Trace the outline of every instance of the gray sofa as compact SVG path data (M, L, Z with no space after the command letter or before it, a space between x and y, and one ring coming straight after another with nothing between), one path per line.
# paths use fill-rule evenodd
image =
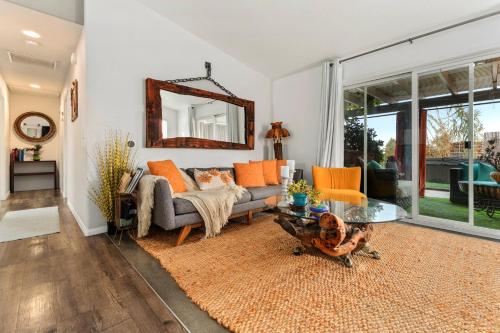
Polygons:
M203 220L192 203L187 200L178 198L172 198L169 186L166 180L160 180L155 184L154 197L155 206L154 204L152 215L152 222L165 230L172 230L182 227L176 245L181 244L189 234L192 228L202 226ZM281 184L274 186L270 186L251 188L247 188L247 191L238 202L234 205L231 217L247 216L248 223L251 223L253 212L265 210L268 207L264 200L270 197L279 195L281 192ZM222 171L229 170L234 178L234 168L227 168L216 167L212 168L195 168L201 170L217 169ZM190 177L194 179L194 168L183 169ZM296 179L302 178L302 173L301 170L296 173Z

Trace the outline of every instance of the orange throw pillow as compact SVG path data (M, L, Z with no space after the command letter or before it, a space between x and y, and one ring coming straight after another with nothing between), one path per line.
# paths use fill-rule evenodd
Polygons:
M281 174L281 166L287 166L287 160L276 160L277 171L277 175L279 183L280 184L282 183Z
M152 175L161 176L165 177L171 185L175 193L180 192L186 192L187 190L182 176L179 170L176 166L172 160L166 160L162 161L148 161L147 164L150 171Z
M256 163L233 163L235 171L236 179L236 184L240 186L247 187L261 187L266 186L264 177L263 168L261 161Z
M262 163L264 178L266 185L278 185L279 183L279 177L277 173L277 165L276 160L265 160L261 161L248 161L251 163Z

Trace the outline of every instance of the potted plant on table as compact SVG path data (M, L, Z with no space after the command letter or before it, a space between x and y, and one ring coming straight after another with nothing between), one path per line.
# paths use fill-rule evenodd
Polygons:
M134 153L130 144L131 139L129 134L124 135L119 131L107 132L104 142L97 145L94 158L96 177L91 183L89 191L90 198L99 209L101 213L108 222L108 233L114 232L115 228L114 222L115 202L115 196L118 191L122 177L126 171L131 173L134 168Z
M320 196L320 192L309 185L307 183L305 180L300 180L292 183L288 187L288 194L293 197L293 205L297 207L304 207L309 204L309 208L313 211L317 210L322 211L327 207L321 205Z
M496 138L495 138L488 140L488 145L485 149L485 152L479 158L479 160L481 160L487 163L488 163L494 167L496 171L494 171L490 173L490 177L499 184L500 184L500 152L497 152L495 142L496 144Z

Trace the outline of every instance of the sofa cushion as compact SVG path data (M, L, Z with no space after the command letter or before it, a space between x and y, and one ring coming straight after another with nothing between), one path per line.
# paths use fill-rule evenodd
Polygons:
M240 186L247 187L260 187L266 186L262 164L262 162L256 162L254 163L233 163L235 171L236 177L236 184Z
M382 165L380 165L377 161L373 160L372 160L367 163L367 168L370 169L383 169Z
M468 174L469 176L469 170L468 163L464 162L458 163L462 170L461 176L461 180L467 181L468 180L469 180ZM477 180L479 172L479 163L473 163L473 180Z
M229 171L221 171L214 169L207 171L202 171L195 169L194 175L197 184L202 191L211 190L222 188L235 185L234 179Z
M197 211L192 213L185 214L175 215L175 226L176 228L191 224L197 223L199 222L203 222L202 218ZM255 201L251 201L241 204L237 204L233 206L232 214L236 214L265 207L266 205L265 200L259 200ZM169 228L165 230L170 230Z
M492 180L489 173L494 172L497 170L491 164L483 162L479 162L479 167L477 181L484 181L489 182L487 181L492 181Z
M208 168L188 168L184 169L187 174L194 180L195 180L195 176L194 174L195 170L203 171L207 171L215 169L221 171L229 171L233 179L235 179L234 169L233 168L223 167L210 167Z
M152 175L165 177L169 182L173 188L174 192L186 192L186 187L184 181L181 174L179 170L172 160L165 160L163 161L148 161L147 164L150 171Z
M265 199L272 196L280 195L281 193L281 186L277 185L275 186L255 187L251 188L247 188L248 192L250 192L253 201L254 200L258 200Z
M320 200L329 200L344 201L349 203L358 205L362 203L362 201L367 198L363 193L355 190L345 189L318 189L320 192Z
M197 211L194 205L189 201L185 199L179 198L175 198L174 197L173 202L175 213L177 215L192 213L196 213ZM236 205L244 203L251 201L251 195L249 192L245 192L240 199L234 204Z
M279 176L277 173L277 161L275 160L271 160L253 161L251 160L248 162L253 163L262 163L263 172L264 178L266 185L278 185L279 183Z

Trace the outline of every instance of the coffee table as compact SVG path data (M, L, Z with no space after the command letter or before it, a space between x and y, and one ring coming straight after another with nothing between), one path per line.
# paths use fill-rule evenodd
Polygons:
M298 210L291 207L275 207L272 211L278 215L275 221L287 232L301 241L302 246L294 249L294 254L299 255L305 252L306 248L315 248L328 255L340 258L346 267L353 267L352 254L363 252L375 259L380 259L380 254L371 248L369 242L373 229L374 224L398 221L406 217L407 213L404 209L394 204L374 199L366 199L358 203L331 200L323 202L329 209L330 213L317 214L310 211L308 206L303 210Z

